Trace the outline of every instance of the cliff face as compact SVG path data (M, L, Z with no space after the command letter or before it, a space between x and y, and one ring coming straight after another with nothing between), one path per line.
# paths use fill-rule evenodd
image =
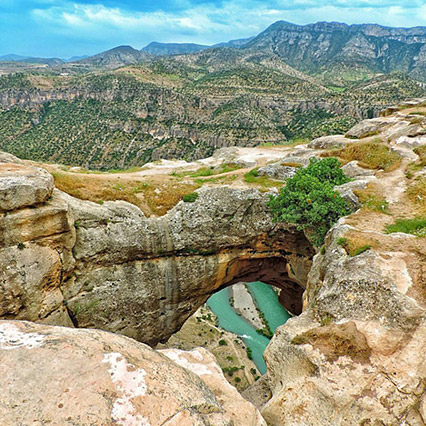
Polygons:
M424 71L426 64L426 27L406 28L393 28L370 24L364 25L349 25L333 22L321 22L305 25L297 25L282 21L275 23L248 43L247 48L262 49L273 52L284 58L292 66L306 72L320 72L325 70L329 67L342 69L346 68L363 69L378 72L404 71L424 81Z
M313 250L303 234L288 226L273 226L265 204L269 198L255 190L239 190L223 188L201 190L195 203L180 203L164 217L147 219L138 208L125 202L107 202L103 205L78 200L56 190L49 181L43 189L43 198L29 201L25 188L31 185L32 177L46 174L42 170L19 164L0 163L1 181L5 183L2 196L5 200L11 193L10 172L21 175L15 186L15 193L23 191L21 206L11 206L5 202L2 206L4 213L0 219L2 233L1 264L3 292L0 316L10 319L25 319L44 323L98 328L121 333L152 345L167 339L182 326L185 320L219 288L241 281L260 279L284 289L286 296L286 307L295 314L301 313L301 300L306 274L310 267ZM290 269L301 271L299 279L288 275Z

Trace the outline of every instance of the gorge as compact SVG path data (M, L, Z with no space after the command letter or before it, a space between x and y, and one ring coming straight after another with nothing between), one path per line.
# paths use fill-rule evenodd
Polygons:
M117 422L127 425L135 415L141 424L199 424L278 425L285 424L334 425L423 424L425 420L426 366L422 354L425 349L425 242L423 234L384 231L398 219L411 219L424 214L424 167L420 147L425 145L425 100L416 100L383 112L381 117L360 122L346 134L317 139L306 145L276 148L282 156L264 159L256 173L270 173L285 180L291 168L300 168L313 156L336 156L346 163L342 168L353 179L338 190L357 205L356 211L332 226L322 247L315 250L304 233L291 224L274 224L266 205L269 195L243 179L252 165L226 173L236 177L229 185L209 180L187 202L181 201L163 216L146 217L138 207L123 201L83 201L54 188L54 178L39 164L24 161L5 153L0 153L0 290L0 355L15 376L1 375L2 386L9 386L9 395L1 395L0 413L7 423L12 419L36 420L79 418L81 424ZM168 339L215 292L237 282L258 280L280 288L284 306L296 315L276 331L265 353L267 372L241 396L226 385L221 372L207 351L202 349L186 352L168 348L159 352L131 339L87 328L97 328L122 334L153 346ZM37 403L32 387L42 381L51 391L43 403ZM365 155L373 150L387 160L376 165L377 156ZM265 151L252 147L256 161ZM117 414L119 405L128 408L123 416ZM162 164L152 165L150 171L161 170ZM140 385L136 389L130 385L132 377ZM21 406L12 407L18 399L24 401ZM28 365L45 366L33 371Z

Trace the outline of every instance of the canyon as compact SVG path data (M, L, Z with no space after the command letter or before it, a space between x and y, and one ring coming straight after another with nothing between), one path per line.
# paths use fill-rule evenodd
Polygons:
M346 160L343 169L353 180L337 190L356 206L353 214L343 218L331 228L321 248L314 248L306 235L293 224L274 224L266 204L273 189L263 192L240 179L249 167L230 172L237 178L225 187L222 182L204 183L190 202L181 201L164 215L147 217L138 207L123 201L92 202L78 199L55 188L54 178L40 164L24 161L5 153L0 153L0 287L0 352L16 378L9 396L1 396L4 408L19 396L27 405L9 418L44 421L66 406L66 418L79 414L82 423L115 421L126 425L134 415L141 424L207 424L331 425L422 425L426 420L426 365L421 355L425 349L425 272L426 248L424 236L402 232L388 233L383 230L397 219L424 214L424 167L417 148L425 145L425 101L417 100L383 112L380 117L360 122L344 135L325 137L299 147L281 147L282 157L265 159L259 171L286 181L288 169L303 167L312 156L333 155ZM198 352L156 351L148 347L167 340L216 291L237 282L258 280L281 288L281 301L295 316L277 330L264 355L268 372L239 397L226 383L213 358L201 348ZM42 380L54 384L49 401L39 405L24 384L31 374L32 384L41 378L25 369L29 359L43 371L59 358L60 366ZM377 152L381 146L393 160L392 166L371 166L371 158L346 158L372 146ZM86 389L80 378L86 362L93 378L88 391L96 403L61 381ZM87 418L88 407L98 406L97 417ZM157 417L147 409L147 404L163 412ZM70 406L70 401L87 401L87 405ZM69 361L79 366L75 371L67 367ZM161 164L152 164L147 170L161 169ZM132 377L140 385L136 390L131 384ZM381 196L381 208L372 205ZM62 397L67 387L70 397ZM166 371L169 382L161 375Z

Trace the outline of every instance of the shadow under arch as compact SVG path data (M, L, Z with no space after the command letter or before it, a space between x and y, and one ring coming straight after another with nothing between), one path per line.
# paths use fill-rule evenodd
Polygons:
M289 271L289 264L284 257L275 256L264 258L240 258L231 263L228 267L226 278L223 283L214 293L234 284L242 282L262 282L281 289L279 300L283 307L289 312L294 315L298 315L302 313L303 300L302 300L305 287L295 279L290 278Z

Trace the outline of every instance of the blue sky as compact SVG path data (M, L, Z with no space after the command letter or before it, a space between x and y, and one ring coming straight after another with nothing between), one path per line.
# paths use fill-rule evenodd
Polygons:
M376 23L392 26L408 26L426 25L426 2L422 0L328 0L321 1L309 0L228 0L218 1L196 0L74 0L0 0L0 55L10 53L25 55L51 57L68 57L76 55L93 54L123 44L129 44L139 49L151 41L172 42L191 42L209 44L255 35L277 20L285 20L300 24L322 21L336 21L350 23Z

